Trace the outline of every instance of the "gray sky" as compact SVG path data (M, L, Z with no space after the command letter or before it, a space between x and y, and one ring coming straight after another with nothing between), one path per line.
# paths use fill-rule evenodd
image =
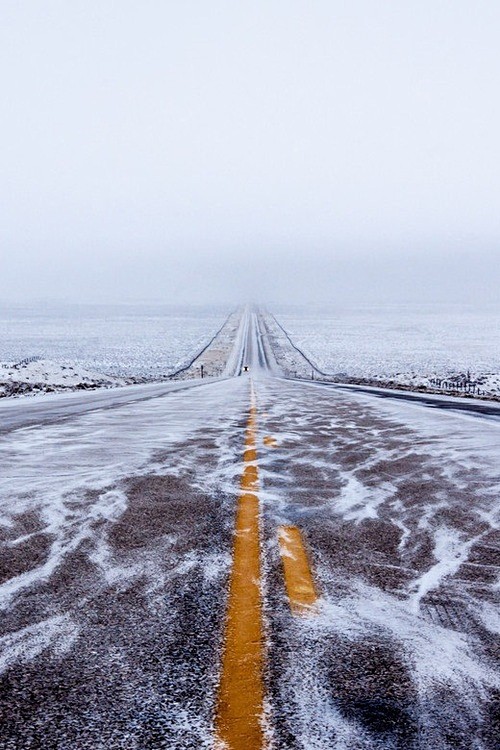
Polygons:
M497 298L500 279L500 4L495 0L302 0L197 0L0 0L0 81L2 96L0 178L0 293L3 299L50 297L84 300L234 301L239 298L287 300L445 297L468 300Z

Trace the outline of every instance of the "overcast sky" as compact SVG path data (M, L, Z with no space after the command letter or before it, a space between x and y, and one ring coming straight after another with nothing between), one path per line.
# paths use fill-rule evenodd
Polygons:
M2 111L0 118L0 292L3 299L55 298L93 300L233 301L239 299L307 301L330 299L407 298L496 299L500 280L500 3L496 0L226 0L0 0L0 76Z

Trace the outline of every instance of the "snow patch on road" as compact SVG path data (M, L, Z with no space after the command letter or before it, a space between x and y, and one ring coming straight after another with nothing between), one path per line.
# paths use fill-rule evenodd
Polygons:
M60 497L52 496L43 498L43 505L39 508L40 518L44 525L44 534L54 538L44 563L6 581L0 587L0 608L7 607L14 596L24 589L51 576L54 571L60 566L66 556L76 550L85 539L96 539L97 546L93 555L96 563L102 566L109 557L105 543L97 530L102 521L111 521L118 517L126 508L126 496L117 489L101 493L87 494L82 498L74 491ZM33 509L33 499L24 495L23 512ZM19 507L14 501L12 505L13 518L19 514ZM113 580L118 574L117 570L109 570L108 574Z
M417 612L422 598L431 591L438 588L444 578L454 574L467 559L471 549L485 534L481 534L464 540L463 536L455 530L442 526L434 530L434 544L433 555L438 562L411 584L411 589L416 592L410 596L411 607Z
M78 636L79 631L77 626L67 614L51 617L21 629L15 632L0 637L0 673L4 672L10 665L16 662L28 662L50 647L56 654L61 655L68 651Z
M123 513L127 506L127 496L118 486L122 480L150 471L150 462L158 474L172 470L191 472L199 457L195 447L173 454L169 450L187 440L198 430L205 430L215 421L217 434L225 434L228 425L236 423L247 400L247 383L239 379L226 383L216 383L188 392L176 392L151 400L124 405L114 409L91 412L65 423L20 429L1 438L0 493L2 500L2 525L9 533L8 543L26 536L25 530L12 536L22 514L34 514L40 521L40 530L51 539L46 558L43 562L4 582L0 587L0 607L7 607L19 592L50 577L68 555L87 541L92 559L110 581L135 575L136 568L124 568L112 559L107 543L107 527ZM207 484L227 481L233 492L240 467L234 460L234 449L228 445L222 453L217 477L209 477L203 472L192 482L207 490ZM208 575L215 575L216 560L208 560ZM228 387L234 395L228 406Z
M471 650L471 636L436 625L421 617L416 617L412 601L403 601L388 593L366 585L358 581L350 594L335 601L323 598L320 602L319 614L316 619L304 620L304 627L312 631L317 630L325 636L334 632L354 640L367 637L372 633L388 637L397 642L405 655L411 671L422 694L441 685L460 691L466 685L480 693L487 687L500 688L500 675Z
M394 493L395 489L390 483L382 484L376 488L368 487L358 480L354 473L348 474L340 472L339 473L344 482L339 494L335 496L334 507L335 511L339 513L347 520L351 520L359 523L366 519L373 519L378 517L378 513L377 508L384 503Z

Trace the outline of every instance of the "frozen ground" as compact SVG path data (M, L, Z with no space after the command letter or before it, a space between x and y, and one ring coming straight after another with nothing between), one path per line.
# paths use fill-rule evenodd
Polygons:
M26 393L33 394L67 389L72 390L101 387L114 387L125 384L125 380L111 376L106 376L100 373L89 371L75 365L59 363L42 359L36 359L13 365L0 363L0 396L21 395Z
M0 305L0 361L9 365L34 357L44 359L60 365L70 365L76 368L119 377L141 376L150 378L167 375L189 363L194 354L202 349L226 319L231 309L211 307L183 307L164 305L50 305L14 306Z
M333 305L329 307L307 308L277 308L272 311L295 343L321 371L343 379L358 379L413 386L435 387L434 380L451 382L453 378L460 378L470 372L470 380L487 395L500 395L500 307L471 308L446 305L337 308ZM288 355L290 369L311 369L295 362L293 352Z

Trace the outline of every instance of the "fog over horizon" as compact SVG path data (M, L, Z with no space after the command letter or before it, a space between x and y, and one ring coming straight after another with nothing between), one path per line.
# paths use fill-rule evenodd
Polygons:
M490 1L438 0L409 3L376 0L328 1L185 2L84 0L5 0L0 7L0 81L4 106L1 120L0 193L1 301L18 302L42 299L81 302L234 303L251 300L277 304L446 301L467 304L499 304L500 264L500 144L500 46L500 5Z

